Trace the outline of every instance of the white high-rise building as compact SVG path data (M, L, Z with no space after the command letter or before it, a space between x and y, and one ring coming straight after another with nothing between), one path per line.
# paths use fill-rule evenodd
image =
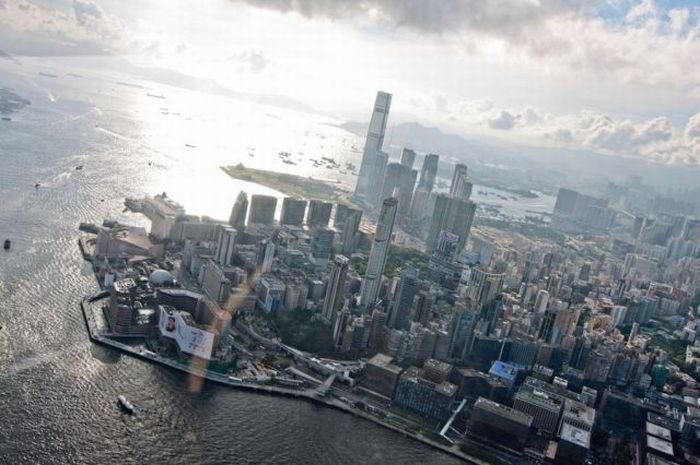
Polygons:
M232 257L234 252L235 240L237 233L236 229L229 226L222 226L219 231L215 256L216 262L222 265L227 265L231 264Z
M377 94L368 130L357 182L355 190L356 195L365 196L371 190L372 186L381 174L377 174L377 165L382 159L381 154L386 127L390 109L392 96L388 93L380 91Z
M396 216L398 200L393 198L384 199L377 223L375 235L369 257L366 273L363 279L361 291L361 303L369 307L375 305L377 298L381 279L385 266L388 255L391 237Z
M534 311L537 313L543 313L547 308L549 298L549 294L546 290L542 289L537 292L534 307Z

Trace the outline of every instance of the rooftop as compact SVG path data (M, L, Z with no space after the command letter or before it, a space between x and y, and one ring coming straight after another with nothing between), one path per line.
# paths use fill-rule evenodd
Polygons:
M479 408L495 414L501 416L505 417L513 421L526 425L530 427L533 420L532 416L509 407L487 399L482 397L481 397L475 402L474 408Z
M519 390L514 398L528 403L537 405L550 410L559 410L562 405L562 400L559 398L543 391L533 390L532 392L528 391Z
M647 434L647 445L649 449L655 450L667 455L673 456L674 454L673 446L671 442L661 439L651 435Z
M565 399L564 413L563 414L567 417L576 419L591 425L595 422L595 409L578 402L569 399Z
M435 369L444 372L449 372L452 367L449 363L444 362L434 359L429 359L424 362L423 369L428 368Z
M590 439L591 435L590 431L586 431L568 423L563 423L560 431L559 436L561 440L565 440L572 443L584 448L589 448L590 444Z
M670 461L666 459L650 453L647 453L646 458L645 464L648 465L678 465L678 463L674 461Z
M648 435L652 435L659 438L663 439L667 441L671 441L671 431L668 429L663 427L647 421L646 426L646 431Z
M127 226L111 230L110 233L113 238L126 242L143 249L150 249L153 245L149 238L145 229L141 227Z

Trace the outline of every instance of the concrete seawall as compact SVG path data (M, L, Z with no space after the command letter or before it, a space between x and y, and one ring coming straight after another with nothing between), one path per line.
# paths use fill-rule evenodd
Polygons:
M89 337L93 342L119 350L137 358L162 365L179 371L188 373L218 384L262 394L272 394L306 400L366 419L374 423L444 452L474 465L488 465L487 463L474 457L467 456L455 448L451 448L433 441L417 434L407 431L350 406L341 401L326 398L314 393L314 389L298 390L274 386L270 386L231 380L228 376L207 370L202 370L165 358L153 353L143 351L97 333L94 318L94 309L85 303L93 299L86 299L81 300L81 309L88 332Z

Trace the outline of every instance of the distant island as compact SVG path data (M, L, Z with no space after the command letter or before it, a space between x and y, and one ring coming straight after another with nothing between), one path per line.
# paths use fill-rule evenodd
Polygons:
M31 103L30 101L18 95L12 91L6 88L0 88L0 114L5 114L5 115L20 111L20 110Z

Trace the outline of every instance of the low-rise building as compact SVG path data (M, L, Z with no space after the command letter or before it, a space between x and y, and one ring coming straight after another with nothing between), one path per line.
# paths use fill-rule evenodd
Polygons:
M364 374L360 384L363 387L377 393L390 399L393 397L394 392L397 381L401 372L401 368L393 363L393 358L387 354L378 353L367 362L364 369Z
M524 449L533 420L532 416L512 408L484 398L478 398L474 406L471 417L471 422L469 430L470 435L476 436L501 445L507 445L510 449L520 450Z
M451 415L451 406L456 397L457 388L454 384L447 382L437 384L425 379L417 368L409 368L399 377L394 397L395 404L399 405L428 418L440 421L445 421Z

